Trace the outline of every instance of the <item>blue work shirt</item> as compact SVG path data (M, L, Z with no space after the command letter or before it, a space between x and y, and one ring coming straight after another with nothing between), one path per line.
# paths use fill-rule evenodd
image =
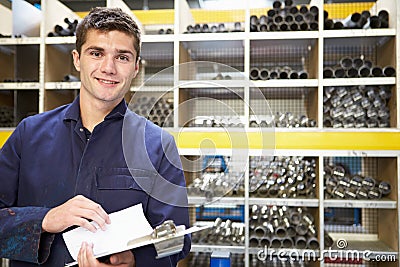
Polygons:
M157 186L158 181L166 180L171 184L185 187L185 181L177 149L173 137L154 124L128 110L124 100L107 115L94 129L88 141L80 117L79 96L73 103L24 119L16 128L1 150L0 157L0 257L11 259L11 267L34 266L62 267L66 263L73 261L60 234L44 233L41 226L43 218L50 209L62 204L76 195L82 195L100 204L108 214L142 202L146 217L153 228L167 220L173 220L176 225L189 225L188 207L174 206L174 202L181 204L187 200L186 194L182 195L182 191L164 191L164 195L168 195L167 203L152 195L151 189L156 187L155 192L162 192L161 186ZM153 244L133 250L137 266L176 266L177 262L190 252L190 236L185 236L184 249L179 253L156 260L156 253ZM125 144L130 146L129 150L122 146L123 139L122 134L123 126L130 131L124 131ZM136 173L140 173L139 181L135 178ZM150 159L150 165L145 159Z

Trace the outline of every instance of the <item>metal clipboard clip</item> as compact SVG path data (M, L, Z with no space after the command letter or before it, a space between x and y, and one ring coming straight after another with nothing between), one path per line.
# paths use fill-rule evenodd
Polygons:
M185 225L176 226L172 220L165 221L154 229L152 234L142 237L143 238L134 239L128 242L128 247L134 247L138 244L154 244L157 254L156 258L158 259L178 253L183 249L184 239Z
M157 259L172 255L178 253L183 249L184 241L184 236L179 236L175 237L177 233L180 229L176 226L172 220L167 220L160 225L155 228L152 234L152 239L166 239L159 242L154 243L155 248L157 253ZM182 230L185 230L185 227L183 225Z

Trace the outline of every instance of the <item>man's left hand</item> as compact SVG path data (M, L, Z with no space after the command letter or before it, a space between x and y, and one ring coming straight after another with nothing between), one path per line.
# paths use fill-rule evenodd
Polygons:
M93 246L83 242L80 250L78 256L78 263L79 267L103 267L107 266L130 267L135 267L135 259L133 254L130 250L111 255L110 258L109 263L102 263L94 257L93 250Z

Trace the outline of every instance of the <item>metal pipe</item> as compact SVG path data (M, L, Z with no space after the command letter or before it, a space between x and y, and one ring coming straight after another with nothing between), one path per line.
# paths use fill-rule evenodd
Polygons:
M314 31L318 30L318 23L316 22L311 22L309 25L309 29L312 31Z
M356 199L357 197L357 189L355 188L350 188L346 190L345 193L345 198L348 199Z
M353 59L349 57L344 57L342 58L341 58L339 62L341 67L344 69L348 69L353 66Z
M383 181L381 181L378 186L379 190L381 190L382 195L385 196L389 194L390 194L391 190L391 186L390 183Z
M319 242L317 238L315 237L311 237L307 239L307 243L306 247L310 249L313 249L314 250L319 248Z
M262 80L268 80L266 79L270 78L271 74L270 74L268 69L264 68L263 68L259 70L259 73L258 78Z
M253 80L258 80L260 78L259 75L260 70L256 67L254 67L250 69L250 79Z
M300 224L296 225L296 228L295 228L298 235L304 236L308 231L308 226L304 223L298 223Z
M342 20L343 25L347 28L356 28L357 26L357 24L361 18L361 14L357 12L355 12L349 15L349 16Z
M368 199L368 193L367 189L366 189L362 187L358 189L357 192L357 199Z
M380 199L382 196L381 190L378 189L380 188L374 187L372 188L368 191L368 197L371 199Z
M267 24L263 23L259 24L257 27L257 31L260 32L267 32L269 28Z
M259 241L259 243L262 248L266 247L270 247L271 243L271 239L268 237L266 236L262 238Z
M353 78L358 77L358 70L356 68L352 67L346 70L346 78Z
M294 245L292 238L284 238L281 240L281 244L283 248L292 248Z
M254 230L254 232L257 238L261 238L265 236L266 234L266 229L262 226L261 225L257 226Z
M385 77L394 77L396 73L396 71L394 67L392 66L385 66L383 69L383 73Z
M299 79L308 79L308 72L307 72L304 70L298 72Z
M374 15L369 18L370 24L369 22L369 27L373 29L377 28L381 28L381 20L378 16Z
M378 66L374 66L373 68L372 66L371 72L371 76L374 77L381 77L383 76L383 72L382 68Z
M334 70L330 67L324 67L323 70L323 78L334 78Z
M281 248L282 244L281 240L280 239L276 237L272 237L270 241L270 247L273 248Z
M250 248L251 247L259 247L260 243L260 239L256 236L250 236L249 241Z
M324 21L324 30L329 30L333 29L334 23L335 22L331 19L328 19Z
M362 182L362 186L369 190L375 187L376 185L376 180L374 178L370 177L364 177L363 181Z
M341 199L345 198L345 189L342 187L339 186L335 188L333 192L333 195L338 198L342 198Z
M388 21L389 19L389 12L386 10L381 10L378 12L378 16L381 20L385 20Z
M289 74L289 78L292 79L298 79L299 77L298 72L294 71L291 71Z
M305 249L307 246L307 241L305 237L303 236L296 236L295 239L295 248L298 249Z
M345 70L341 67L338 67L334 68L334 77L337 78L344 78L345 76Z

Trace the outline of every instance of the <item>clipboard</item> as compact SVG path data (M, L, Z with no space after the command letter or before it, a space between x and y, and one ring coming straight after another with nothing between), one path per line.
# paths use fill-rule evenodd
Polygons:
M130 240L122 250L107 251L107 252L95 255L96 258L99 258L117 253L151 244L154 244L157 254L156 259L161 258L172 255L178 253L183 249L184 241L184 235L203 230L212 227L208 225L206 226L194 226L188 229L183 225L176 226L172 220L167 220L153 230L152 234L148 235L138 238ZM65 265L65 267L75 266L79 263L75 261Z

